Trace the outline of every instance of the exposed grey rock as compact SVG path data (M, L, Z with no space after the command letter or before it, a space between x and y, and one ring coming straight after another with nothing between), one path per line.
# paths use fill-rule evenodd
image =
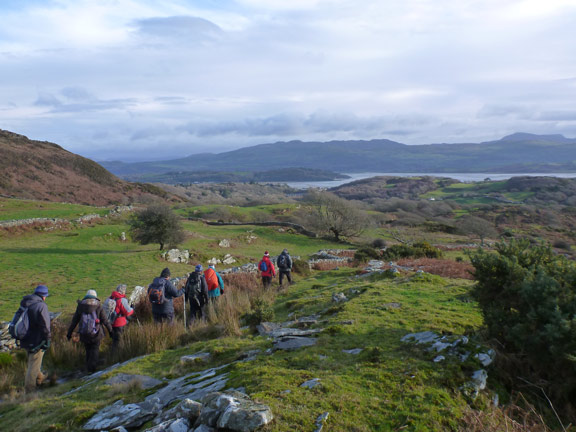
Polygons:
M206 352L199 352L194 354L182 356L180 359L181 364L194 364L203 362L207 362L210 358L210 353Z
M348 301L348 299L345 295L344 293L335 293L333 294L332 295L332 301L336 303L340 303Z
M190 257L189 251L187 250L171 249L168 251L163 253L162 256L166 261L174 263L188 263L188 261Z
M472 378L473 382L478 390L482 390L486 388L487 380L488 376L487 372L483 369L481 369L476 371L472 374Z
M436 363L438 363L444 361L446 358L442 355L438 355L440 356L435 357L433 361Z
M190 421L185 418L179 418L167 420L151 428L146 429L145 432L188 432L190 425Z
M157 386L163 383L163 381L148 376L140 375L136 375L121 373L106 380L104 384L112 385L124 383L136 382L140 385L142 389L149 389Z
M220 241L218 245L223 248L230 248L231 246L230 241L228 239L224 239Z
M316 387L321 385L320 380L319 378L316 378L306 381L300 385L300 387L312 389Z
M217 372L228 365L217 367L201 372L192 373L171 381L167 386L159 390L155 393L147 397L146 401L157 398L161 401L164 407L170 404L172 401L186 398L194 400L199 400L205 395L209 393L221 390L225 388L228 378L228 373L217 375Z
M317 338L300 337L290 336L288 337L283 337L276 340L275 345L275 349L286 350L293 350L298 349L303 347L312 346L317 343Z
M212 265L221 264L221 260L217 258L213 257L206 262L210 265Z
M325 412L319 416L316 420L315 425L316 427L315 432L321 432L323 428L323 427L327 421L329 414L328 412Z
M109 432L129 432L123 427L121 426L110 430Z
M247 395L233 391L232 392L222 393L217 392L206 395L202 400L204 406L197 423L205 424L211 427L216 427L239 432L248 432L253 431L264 425L269 423L273 418L271 410L265 405L253 402Z
M434 333L430 331L425 332L413 333L408 334L401 338L401 342L408 342L413 341L417 344L427 344L436 342L440 337Z
M352 325L356 322L353 320L346 320L338 322L338 324L343 325Z
M101 410L90 419L83 427L84 430L91 431L96 431L109 430L121 426L128 428L135 428L139 427L157 415L158 411L151 410L151 405L133 404L124 405L122 399Z
M222 263L228 265L232 264L236 262L236 259L231 256L230 254L226 254L222 260Z
M317 315L311 315L313 316L302 317L298 318L293 324L295 327L302 328L307 328L314 325L318 324L318 321L320 317Z
M202 424L201 424L192 431L195 432L216 432L216 429L213 428L209 426Z
M357 349L341 350L345 353L356 355L360 354L363 350L364 349L359 348L355 348Z
M264 322L257 326L257 329L260 335L268 336L275 338L280 338L290 336L308 336L319 333L324 329L311 329L303 330L295 328L282 328L279 324L267 322Z
M491 349L484 353L479 353L475 355L475 359L476 357L484 367L486 367L490 365L494 360L495 356L495 351Z
M147 290L145 287L139 286L135 286L135 287L133 291L130 296L129 301L132 304L137 304L141 301L145 299Z
M126 234L125 232L121 232L120 240L124 242L127 240Z
M181 418L189 420L193 424L200 415L202 408L202 403L186 398L173 408L169 410L164 412L155 419L153 423L158 424L171 420Z

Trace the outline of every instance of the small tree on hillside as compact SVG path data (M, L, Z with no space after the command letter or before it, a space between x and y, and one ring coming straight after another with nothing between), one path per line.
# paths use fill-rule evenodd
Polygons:
M463 233L470 236L479 238L482 246L486 237L496 237L498 233L493 224L486 220L482 218L475 216L470 215L466 215L459 219L456 224L458 229Z
M176 245L180 243L184 240L185 234L181 226L178 216L166 205L153 205L134 214L129 221L130 229L130 233L133 239L143 245L157 242L160 246L161 251L166 244L171 245Z
M352 203L333 194L328 192L321 192L312 190L308 192L307 199L315 208L315 218L314 223L319 230L332 234L336 241L340 241L342 237L350 237L359 235L365 230L367 223L367 219L363 212L356 208Z

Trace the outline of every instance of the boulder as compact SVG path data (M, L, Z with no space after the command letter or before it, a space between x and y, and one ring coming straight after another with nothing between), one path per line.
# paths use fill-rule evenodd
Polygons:
M328 412L325 412L319 416L316 420L315 424L316 428L314 432L321 432L323 428L323 427L327 421L329 414Z
M348 299L345 295L344 293L334 293L332 296L332 301L336 303L340 303L348 301Z
M180 251L179 249L172 249L162 254L162 257L167 261L173 263L188 263L188 261L190 257L189 251L187 250Z
M230 248L231 246L230 241L228 239L224 239L220 241L218 245L223 248Z
M275 341L275 348L281 350L293 350L301 348L315 345L317 343L317 339L313 338L293 336L284 337L280 338Z
M232 264L236 262L235 258L233 258L230 254L226 254L222 260L222 263L228 265Z
M317 387L321 385L320 380L319 378L316 378L306 381L300 385L300 387L312 389Z
M197 423L228 430L242 432L248 432L253 431L271 422L273 418L272 412L268 406L254 402L245 394L235 391L223 393L216 392L207 395L202 399L203 405L202 412Z
M176 419L171 419L163 422L151 428L145 429L145 432L188 432L190 425L190 421L185 418L180 418Z
M203 363L207 362L210 358L210 353L206 352L199 352L194 354L182 356L180 359L181 364L190 364Z
M354 355L358 355L359 354L364 350L360 348L355 348L357 349L353 349L345 350L347 349L342 350L342 352Z

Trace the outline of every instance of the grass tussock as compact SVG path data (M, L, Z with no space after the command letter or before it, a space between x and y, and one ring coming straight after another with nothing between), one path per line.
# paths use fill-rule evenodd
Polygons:
M317 262L312 265L312 269L314 270L321 271L325 271L338 269L343 267L347 267L352 268L356 267L358 265L354 262L333 262L327 261L325 262Z

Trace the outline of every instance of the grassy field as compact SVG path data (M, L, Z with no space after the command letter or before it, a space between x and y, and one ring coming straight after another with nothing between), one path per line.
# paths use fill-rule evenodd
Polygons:
M237 265L259 260L266 249L273 255L279 254L283 248L288 248L292 255L306 256L322 248L339 247L343 246L320 239L313 239L276 228L241 226L207 226L200 222L185 222L184 227L189 235L179 249L188 249L193 256L191 264L170 264L162 260L157 245L141 245L121 240L121 233L128 231L128 226L121 221L110 221L106 223L82 227L67 231L30 231L17 235L0 234L0 274L2 278L0 285L0 320L6 320L11 318L23 295L29 293L40 283L46 284L50 290L48 305L52 311L72 312L75 307L75 300L82 297L88 289L94 289L102 296L108 295L120 282L132 287L137 285L146 286L166 266L170 267L174 276L182 276L191 271L196 262L205 264L212 257L221 258L228 253L237 259ZM72 214L72 209L67 204L49 204L57 218ZM223 238L231 241L231 248L222 248L217 245ZM95 209L86 206L87 213L93 213Z
M104 215L109 213L109 209L73 204L52 203L43 201L27 200L0 198L0 221L33 218L56 218L71 219L90 214L97 214Z
M264 431L311 431L316 418L325 411L330 413L327 429L335 431L369 431L380 430L443 431L460 429L465 412L471 409L458 388L467 378L460 366L449 362L441 365L432 362L432 354L425 354L402 343L400 338L408 332L431 330L441 333L473 335L482 322L475 303L459 299L468 292L470 281L449 280L429 275L418 277L408 275L395 279L357 279L353 268L338 271L318 272L294 286L278 298L274 306L277 321L287 320L290 313L302 316L321 313L323 331L316 346L290 352L277 351L272 355L261 354L252 362L238 363L230 367L232 387L243 386L252 397L270 406L276 417ZM60 396L78 384L74 381L43 392L41 398L17 404L6 403L0 406L3 427L8 431L43 430L80 430L82 424L97 410L121 397L127 402L141 401L146 394L137 389L122 395L100 381L68 397ZM186 372L179 365L179 356L199 351L211 352L214 360L211 366L230 363L241 353L253 349L265 350L271 346L269 340L246 331L241 337L231 337L195 343L186 347L155 353L116 372L140 373L157 377L174 377ZM331 300L331 293L357 291L346 304L335 306ZM322 384L313 390L300 387L303 381L318 377ZM364 349L359 355L346 354L342 349ZM388 310L384 304L397 301L402 307Z

